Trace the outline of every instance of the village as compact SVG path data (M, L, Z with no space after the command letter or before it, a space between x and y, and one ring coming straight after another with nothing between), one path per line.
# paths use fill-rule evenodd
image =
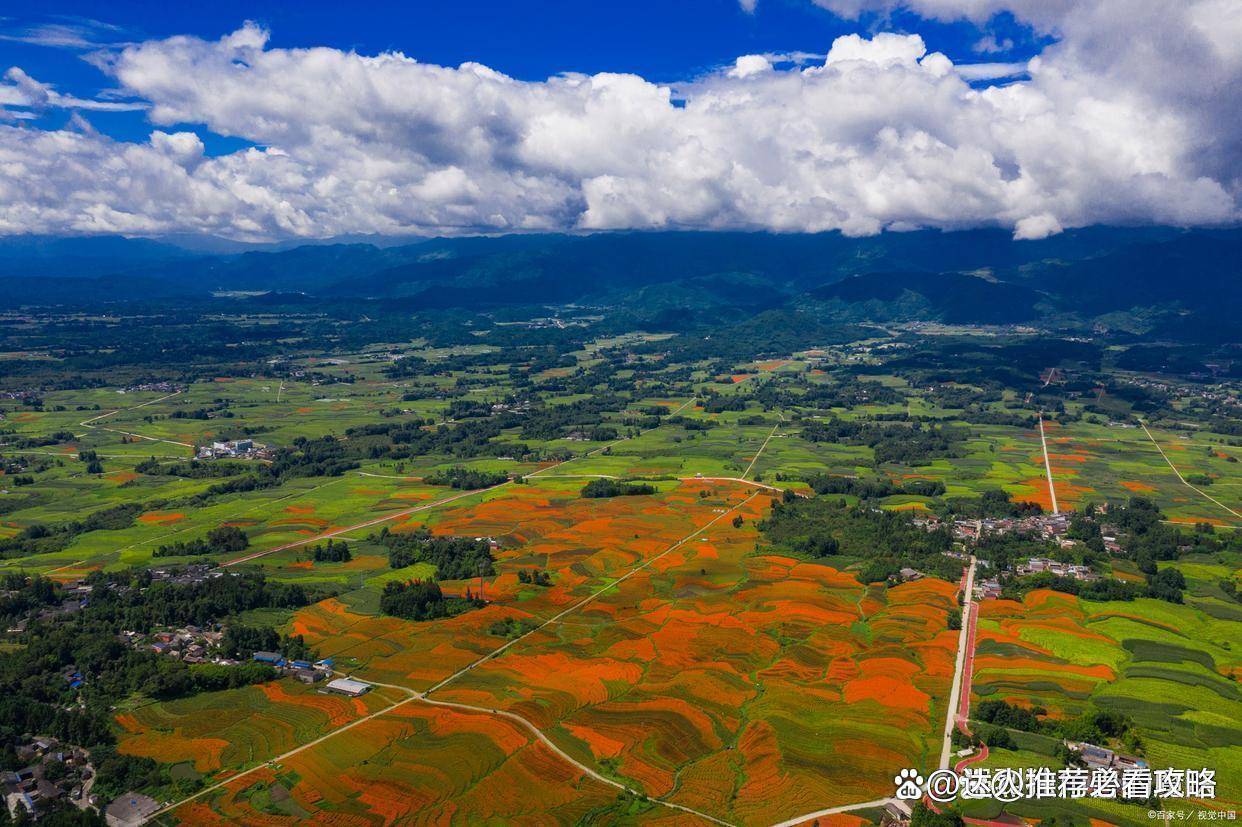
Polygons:
M18 769L5 772L0 776L10 819L37 818L42 807L49 803L67 801L80 809L100 806L100 797L90 794L96 773L85 750L62 743L55 738L35 736L28 738L15 749L15 757L22 766Z
M1016 534L1056 544L1062 549L1074 549L1079 542L1068 537L1071 514L1063 513L1041 514L1022 517L957 518L948 524L954 540L964 548L977 545L983 537ZM1043 556L1034 555L1013 568L1013 575L1019 577L1045 573L1084 582L1097 581L1101 576L1088 565L1051 559ZM1003 592L1002 572L993 572L990 560L980 559L978 563L980 569L988 573L976 580L973 597L978 600L999 598ZM1105 550L1112 555L1124 552L1115 534L1105 533L1101 537ZM930 531L940 528L944 523L933 515L917 517L914 522ZM912 569L903 568L900 573L900 580L918 579L922 574ZM963 551L953 551L947 555L966 560L967 554ZM1100 506L1099 513L1107 513L1107 506Z
M208 445L199 446L196 451L195 459L272 459L273 451L267 446L254 442L251 438L225 441L215 441Z

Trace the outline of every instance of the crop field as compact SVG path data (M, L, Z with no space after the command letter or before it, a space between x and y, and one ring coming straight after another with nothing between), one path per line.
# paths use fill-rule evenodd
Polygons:
M740 486L710 490L705 483L684 482L662 496L589 500L576 496L583 480L539 480L528 485L509 487L478 502L419 514L397 531L425 525L436 534L495 537L502 543L497 574L483 588L493 602L483 609L433 623L414 624L349 608L360 597L350 594L309 607L295 616L289 630L306 637L322 654L378 680L423 689L501 645L505 639L488 631L496 622L543 620L583 599L631 569L669 548L751 493ZM552 573L552 586L540 587L520 583L516 571L534 566ZM478 583L445 581L442 587L453 592ZM717 497L699 497L699 491L719 490Z
M542 623L646 560L651 566L432 693L433 700L513 712L534 724L574 759L637 790L731 820L757 824L828 804L884 795L886 768L896 762L933 765L939 744L932 736L951 680L956 635L945 627L954 587L938 581L866 590L853 576L822 566L755 552L754 524L770 499L736 484L682 483L656 497L596 502L575 498L577 483L550 479L416 520L439 533L485 533L504 539L499 575L487 586L495 604L455 618L423 624L359 614L340 601L327 601L296 614L289 627L359 677L423 690L505 643L488 629L507 617ZM254 809L318 819L341 813L440 813L446 791L478 790L497 817L519 821L534 804L509 789L507 778L557 765L548 788L558 820L611 803L616 791L581 775L509 722L413 702L290 759L271 778L250 776L181 812L182 818L255 818ZM554 573L551 588L520 585L514 571L534 564ZM677 542L732 508L744 519L740 528L719 520L684 544ZM356 780L328 791L317 780L325 773ZM355 791L378 780L387 804ZM434 766L438 784L418 781ZM471 759L449 759L468 747Z
M1183 477L1203 476L1213 481L1199 486L1220 504L1216 503L1182 483L1143 429L1111 427L1087 423L1074 423L1051 431L1049 436L1054 475L1059 497L1063 478L1069 483L1087 481L1097 500L1124 500L1134 495L1151 498L1173 521L1187 523L1208 522L1220 525L1242 525L1242 519L1229 512L1226 507L1242 513L1242 486L1238 485L1237 459L1242 458L1242 450L1223 443L1223 438L1204 434L1195 439L1154 429L1151 434Z
M1187 563L1185 573L1192 587L1186 606L1143 598L1130 602L1092 602L1053 592L1031 591L1021 605L1012 601L987 601L982 604L973 686L975 702L993 698L1047 709L1053 719L1080 715L1088 704L1126 714L1135 724L1151 767L1212 768L1217 772L1217 806L1237 805L1242 799L1242 697L1237 684L1242 658L1236 647L1242 636L1242 613L1210 592L1208 578L1237 575L1237 569L1219 565ZM997 750L987 759L990 766L1061 765L1055 760L1054 740L1017 732L1019 751ZM1082 805L1090 816L1119 823L1143 823L1145 810L1094 800ZM1012 811L1032 818L1052 814L1052 805L1010 804ZM979 816L996 815L997 805L985 802L967 813Z
M262 771L245 776L177 810L170 822L183 824L296 823L350 824L385 823L438 824L456 821L463 815L471 822L533 825L578 822L591 814L612 811L617 791L569 766L521 726L495 716L409 703Z
M779 819L814 807L880 796L885 780L880 768L902 762L926 766L935 759L930 733L951 679L954 636L944 628L953 587L930 583L865 591L852 576L787 558L746 555L752 541L743 530L712 528L710 537L688 545L569 618L535 634L521 648L489 661L446 688L440 696L472 705L507 708L536 723L573 755L608 767L617 777L649 793L748 824Z
M310 740L388 705L402 697L402 692L381 688L358 699L323 694L308 686L289 679L275 682L136 707L116 716L120 734L118 750L125 754L149 757L166 763L187 765L206 780L225 778L240 769L252 767Z
M430 347L420 340L294 360L294 375L200 376L177 391L49 390L39 410L6 411L4 434L39 446L5 452L46 459L29 482L3 489L0 539L18 538L32 526L66 527L98 511L130 506L121 524L69 531L56 549L0 558L0 573L43 574L68 586L93 573L208 563L306 589L296 601L249 603L216 621L275 632L375 688L353 699L288 679L158 701L134 693L111 709L119 753L156 761L200 793L159 818L162 824L772 824L818 810L889 798L897 767L936 768L955 668L958 554L908 574L906 552L772 543L773 505L821 495L923 536L895 510L942 517L999 490L1016 502L1053 508L1036 414L1042 412L1057 503L1062 510L1147 497L1172 524L1242 526L1241 450L1228 435L1164 420L1148 434L1133 418L1113 422L1077 398L1057 409L1032 403L1028 392L889 373L872 352L664 364L661 351L618 356L616 348L661 344L666 339L635 332L526 362L489 360L503 350L488 344ZM1242 557L1232 551L1159 560L1186 577L1183 605L1152 598L1100 603L1044 588L982 604L970 697L1040 707L1057 723L1103 708L1130 717L1153 766L1213 766L1223 803L1242 804L1242 612L1229 584L1242 589ZM426 558L404 566L381 532L489 541L493 572L455 580ZM384 587L433 580L453 607L420 622L396 616ZM244 433L283 452L229 464L186 466L195 446ZM1058 738L1015 731L1015 749L994 749L987 766L1058 766ZM1073 815L1121 825L1146 821L1135 807L1096 801L1070 811L1024 804L1010 810L1024 816ZM245 549L156 557L160 546L201 540L219 526L243 531ZM349 461L258 478L320 437ZM1139 587L1148 581L1137 557L1102 557L1101 571ZM879 822L875 808L821 817L819 824L859 827ZM351 560L313 560L312 547L329 537L348 542ZM948 435L942 443L910 449L903 427ZM584 497L588 482L643 489ZM996 817L1000 804L969 803L967 816ZM612 369L595 386L576 381L592 367ZM397 370L405 359L427 360L421 372ZM1031 513L999 497L1003 516ZM636 362L659 367L629 383ZM840 365L868 366L857 376L834 372Z

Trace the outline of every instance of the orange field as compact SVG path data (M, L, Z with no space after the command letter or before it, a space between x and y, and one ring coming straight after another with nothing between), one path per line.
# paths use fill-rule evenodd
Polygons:
M308 823L340 825L404 823L415 824L446 824L464 815L472 823L532 825L576 822L592 810L610 804L617 790L585 775L558 757L519 725L493 716L433 707L422 704L408 704L351 729L348 734L288 758L277 770L266 768L233 781L214 794L176 812L181 824L250 824L289 825ZM256 810L260 797L266 806Z
M756 551L757 524L772 500L740 485L690 481L657 496L589 500L560 482L512 487L501 496L416 515L396 531L425 526L439 535L492 536L500 542L496 575L486 582L487 607L425 624L360 613L334 598L299 611L286 627L357 677L423 690L464 669L430 699L470 706L451 710L413 701L290 758L274 771L250 774L179 813L186 822L442 823L456 819L513 823L571 822L615 800L616 790L592 779L495 709L514 713L535 726L574 760L630 787L738 823L765 823L836 804L888 796L893 766L933 766L939 751L937 732L952 676L957 633L946 628L957 586L931 578L891 588L860 585L854 575L828 566ZM362 711L321 708L324 695L289 698L280 686L262 689L266 702L341 723ZM492 659L485 657L507 643L492 627L507 618L543 625ZM691 816L648 803L644 823L700 823ZM517 580L518 569L548 570L553 584L544 588ZM157 749L156 735L124 741L130 751ZM446 593L467 585L447 582Z
M169 513L153 512L149 512L139 516L137 519L140 523L162 525L177 522L185 519L185 514L177 512Z

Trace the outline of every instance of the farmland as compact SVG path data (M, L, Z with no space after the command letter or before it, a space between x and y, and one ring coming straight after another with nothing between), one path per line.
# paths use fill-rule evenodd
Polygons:
M881 513L921 536L958 517L1012 519L1052 511L1049 478L1061 510L1080 513L1141 498L1171 531L1214 537L1212 547L1150 564L1185 576L1183 604L1147 595L1107 602L1041 587L981 602L971 701L1002 700L1064 722L1102 708L1126 716L1153 766L1215 766L1223 803L1242 799L1242 702L1238 695L1242 609L1224 584L1238 581L1238 442L1229 432L1138 416L1110 398L1107 410L1054 387L940 381L858 344L728 362L651 354L666 338L638 334L576 341L549 361L542 351L408 341L303 355L271 371L218 371L159 388L60 388L5 408L5 454L31 482L5 489L0 573L48 578L66 589L139 569L178 573L188 564L260 577L308 598L212 618L212 625L260 629L374 688L352 699L289 678L165 698L134 692L116 703L110 720L117 753L162 767L160 823L677 823L773 824L821 810L867 804L853 818L872 822L898 767L936 768L959 644L961 554L908 576L909 558L858 546L843 517L828 535L797 544L772 532L777 507L814 498L855 515ZM994 749L987 766L1058 766L1057 737L1023 732L1014 749ZM438 608L422 619L385 609L393 586L434 584ZM1146 587L1154 575L1135 554L1089 558L1103 577ZM192 459L201 446L247 437L265 447L253 456ZM486 549L486 561L467 570L433 554L436 541ZM1133 824L1136 807L1097 802L1061 814ZM936 347L930 338L891 333L872 341ZM215 547L206 539L226 527L243 547ZM1000 805L979 801L965 815L995 816ZM348 555L316 554L329 541L346 544ZM1042 415L1049 443L1046 465L1037 422ZM1130 377L1113 372L1098 380L1123 387ZM1032 538L1021 555L1052 553Z

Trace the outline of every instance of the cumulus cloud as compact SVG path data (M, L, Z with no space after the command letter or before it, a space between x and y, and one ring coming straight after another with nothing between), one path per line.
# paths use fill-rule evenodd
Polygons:
M130 45L100 64L123 92L146 103L154 130L146 144L121 143L85 130L42 131L18 123L0 124L0 232L209 233L241 239L622 228L732 228L872 234L888 228L1002 226L1031 239L1090 223L1212 224L1239 220L1241 129L1236 121L1242 39L1232 37L1229 2L1190 0L1174 9L1153 0L815 0L845 16L904 7L928 17L985 22L1002 8L1058 41L1030 63L957 65L912 34L838 37L821 61L785 67L771 55L745 55L720 71L670 88L629 74L560 75L541 82L519 81L475 62L446 68L394 53L369 56L327 48L274 49L262 28L251 23L218 40L178 37ZM256 147L210 158L185 124L244 139ZM18 77L0 88L0 102L37 95ZM1016 82L979 88L971 82L1018 75ZM1167 11L1158 27L1151 18L1157 6Z

